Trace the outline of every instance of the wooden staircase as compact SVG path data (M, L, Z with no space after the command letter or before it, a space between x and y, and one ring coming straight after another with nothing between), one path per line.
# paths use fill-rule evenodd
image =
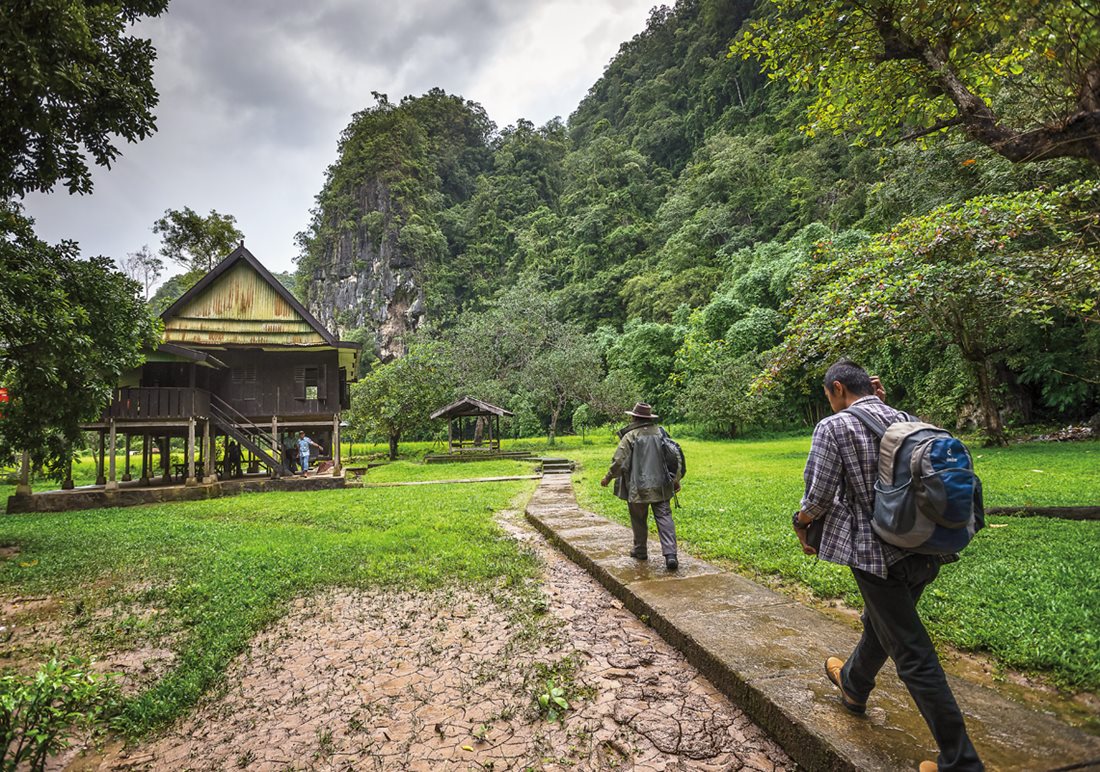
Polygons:
M275 444L269 432L256 425L216 395L210 394L210 417L216 428L233 439L256 456L269 470L273 477L280 477L283 470L282 449Z

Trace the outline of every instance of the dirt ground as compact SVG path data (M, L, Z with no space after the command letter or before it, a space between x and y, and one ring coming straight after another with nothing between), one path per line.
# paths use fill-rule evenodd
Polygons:
M102 755L70 756L56 767L72 770L516 770L793 770L785 754L677 653L583 571L553 549L513 511L502 516L505 527L538 555L546 569L540 588L545 612L532 616L520 590L502 590L489 597L461 589L428 593L337 590L297 602L288 617L261 636L226 676L227 688L157 741L138 747L108 747ZM561 688L571 707L560 722L547 721L536 700L549 684Z

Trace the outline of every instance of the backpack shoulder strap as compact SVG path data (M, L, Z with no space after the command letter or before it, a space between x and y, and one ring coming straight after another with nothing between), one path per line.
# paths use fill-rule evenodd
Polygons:
M844 410L855 417L862 423L880 440L884 437L887 428L882 425L881 420L863 408L852 405Z

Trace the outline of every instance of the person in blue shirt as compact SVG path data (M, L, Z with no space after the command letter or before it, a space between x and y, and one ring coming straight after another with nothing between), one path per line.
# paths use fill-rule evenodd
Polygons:
M319 445L306 435L304 431L300 431L297 442L299 454L299 463L303 476L308 472L310 459L310 446L315 447L319 451L324 451Z

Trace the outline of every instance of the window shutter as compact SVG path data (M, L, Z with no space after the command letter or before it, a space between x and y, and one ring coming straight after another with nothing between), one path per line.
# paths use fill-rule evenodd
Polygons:
M322 401L327 401L327 365L321 365L318 369L318 399Z
M304 400L306 396L305 366L296 366L294 369L294 391L296 399Z

